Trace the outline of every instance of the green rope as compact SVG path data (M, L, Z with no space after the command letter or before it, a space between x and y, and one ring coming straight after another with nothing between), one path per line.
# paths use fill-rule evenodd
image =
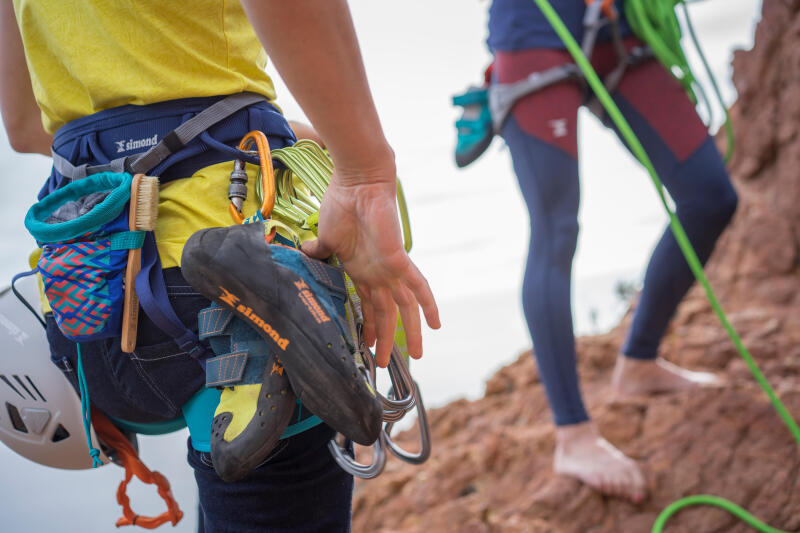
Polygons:
M725 162L729 163L734 151L734 137L732 124L728 109L724 102L719 88L715 78L712 73L709 65L696 36L693 25L689 16L688 9L685 2L680 2L689 34L691 39L703 65L707 76L711 84L716 97L725 115L725 121L724 126L726 134L726 141L727 145L725 157ZM707 105L709 112L709 123L711 123L711 106Z
M718 101L725 114L725 125L727 144L725 163L729 162L734 150L734 139L729 115L718 86L698 41L684 0L626 0L624 9L626 18L633 32L648 44L657 58L673 75L681 84L695 103L699 92L707 111L709 124L713 123L713 117L711 105L701 85L697 82L681 45L681 30L675 10L677 5L681 5L687 28L694 46L697 51Z
M669 217L670 226L682 252L694 275L704 290L712 307L735 346L756 380L768 396L773 406L800 446L800 429L763 374L758 367L736 331L730 323L712 289L701 264L678 218L669 206L660 180L647 154L625 119L575 40L547 0L533 0L548 20L585 76L587 81L619 130L636 157L647 170L655 187L660 200ZM746 516L747 523L764 533L773 533L779 530L765 526L740 507L724 499L708 496L693 496L679 500L660 513L651 533L660 533L669 517L680 509L693 505L716 505L741 518Z
M333 163L326 151L313 141L304 139L289 147L272 150L272 157L286 167L275 171L276 199L272 217L283 224L287 230L296 235L309 231L316 234L320 202L329 185L333 171ZM407 205L401 182L397 179L397 202L401 225L405 252L410 252L412 244L412 237ZM259 204L264 199L260 176L256 181L256 194Z
M756 518L746 510L732 502L716 496L710 495L693 495L679 500L671 504L661 512L653 526L652 533L661 532L670 517L682 509L691 506L697 506L701 505L718 507L732 514L758 531L765 533L792 533L787 531L777 529L768 525Z

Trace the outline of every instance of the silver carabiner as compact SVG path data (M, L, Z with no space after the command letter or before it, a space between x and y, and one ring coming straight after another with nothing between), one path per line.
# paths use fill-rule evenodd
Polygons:
M394 423L389 421L381 432L384 436L386 445L393 454L400 459L408 463L415 464L422 464L429 458L431 451L430 429L428 424L426 411L416 382L414 382L414 395L416 399L416 405L418 418L417 423L420 435L420 448L418 452L408 452L404 450L398 445L393 442L390 435Z
M375 443L371 446L373 450L373 455L372 462L367 465L358 462L348 453L347 448L351 441L342 435L338 434L328 442L328 448L336 463L345 471L356 477L364 479L370 479L379 475L382 471L386 463L385 436L383 429ZM341 445L338 440L342 441Z
M388 369L392 386L393 392L392 396L402 399L387 400L386 408L390 410L398 410L407 411L413 408L415 404L415 385L407 364L400 352L396 344L395 344L391 353L390 362Z
M384 421L398 421L409 410L414 406L413 384L412 379L398 348L394 345L390 358L389 371L394 393L387 397L383 395L375 388L375 392L384 410ZM372 351L362 342L361 347L361 358L368 370L373 383L377 381L376 376L377 370ZM399 395L403 395L401 399L394 399Z

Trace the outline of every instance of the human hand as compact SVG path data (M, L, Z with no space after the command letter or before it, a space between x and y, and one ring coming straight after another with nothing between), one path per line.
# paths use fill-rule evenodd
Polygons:
M377 343L375 354L377 365L385 368L388 364L394 338L398 309L404 325L409 353L414 358L422 357L422 342L419 306L421 306L428 325L435 330L440 327L437 305L427 281L407 255L403 246L396 204L396 179L392 168L384 178L365 182L335 173L322 201L319 220L318 239L304 243L301 250L313 257L323 259L335 253L355 285L361 299L364 318L364 340L370 345Z

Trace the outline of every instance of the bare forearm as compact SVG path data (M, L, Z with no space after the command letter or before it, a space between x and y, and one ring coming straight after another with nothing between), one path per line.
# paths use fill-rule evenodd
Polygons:
M393 154L384 136L368 85L355 33L347 4L345 0L243 0L242 4L261 41L293 95L326 143L341 177L361 175L368 171L370 181L395 179Z
M52 136L44 131L41 120L41 113L33 94L22 43L11 2L7 0L0 0L0 111L12 148L20 152L42 153L49 156Z

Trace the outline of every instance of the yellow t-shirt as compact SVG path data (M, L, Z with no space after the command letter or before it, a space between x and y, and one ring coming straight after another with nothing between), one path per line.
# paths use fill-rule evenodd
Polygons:
M194 0L190 2L147 0L13 0L35 96L41 111L45 129L52 133L65 123L101 110L129 104L142 105L182 98L223 95L252 91L274 100L274 85L264 70L267 58L238 0ZM204 227L229 225L233 223L228 211L227 187L232 164L222 163L198 171L193 177L170 182L161 189L156 237L163 267L179 266L183 244L194 231ZM249 216L256 208L253 170L250 174L248 200L243 209Z
M69 121L105 109L129 104L142 105L181 98L224 95L247 91L260 93L274 100L274 86L264 70L267 58L238 0L195 0L188 2L149 0L14 0L14 7L23 42L35 96L42 111L45 129L51 133Z

